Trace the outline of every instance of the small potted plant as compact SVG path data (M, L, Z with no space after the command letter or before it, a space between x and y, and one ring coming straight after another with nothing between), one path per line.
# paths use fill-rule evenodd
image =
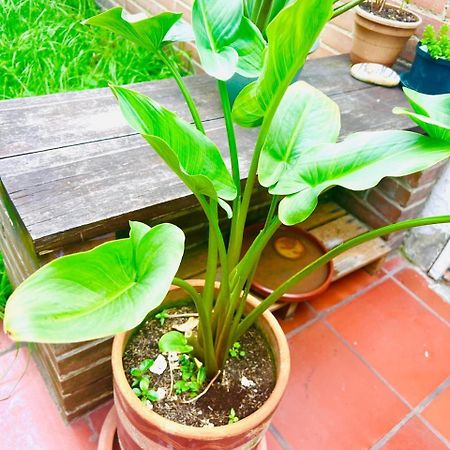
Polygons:
M404 0L400 6L387 3L386 0L367 0L356 8L353 42L351 53L351 59L353 63L367 62L378 63L387 66L393 66L409 38L413 35L415 31L422 21L420 16L405 8L407 1Z
M417 44L416 51L416 56L410 71L401 75L401 82L407 87L426 94L439 94L450 93L450 48L449 25L443 24L437 34L433 26L429 25L425 28L421 41Z
M206 280L184 280L175 276L184 252L184 233L173 224L161 224L151 228L143 223L131 222L129 238L108 242L89 251L61 257L40 268L14 291L6 306L4 329L14 340L53 343L75 342L115 335L112 352L114 394L120 444L123 450L252 449L261 441L285 389L289 373L289 354L286 338L268 308L304 278L345 251L378 236L416 226L450 221L450 216L415 219L374 230L350 240L318 258L277 286L261 303L251 297L249 291L258 259L272 235L282 226L298 225L313 213L322 192L337 185L356 190L371 188L385 176L401 176L424 169L450 156L447 116L443 117L439 99L430 105L422 97L413 96L414 119L425 125L429 136L405 131L358 132L337 143L341 118L336 102L305 82L290 83L306 58L309 49L333 13L333 0L294 0L272 20L260 76L240 93L231 112L225 82L237 71L248 66L259 47L259 36L245 18L240 0L194 0L193 25L204 71L216 78L226 124L231 174L216 144L207 137L194 102L176 69L169 64L191 111L196 128L140 92L117 86L111 87L126 120L143 137L198 199L210 227ZM117 7L90 20L89 24L106 27L165 58L163 47L168 40L168 32L180 16L168 13L142 20L126 17ZM242 256L240 247L256 180L273 196L264 227ZM261 126L243 192L233 122L249 127ZM218 207L224 208L231 223L230 239L226 241L219 226Z

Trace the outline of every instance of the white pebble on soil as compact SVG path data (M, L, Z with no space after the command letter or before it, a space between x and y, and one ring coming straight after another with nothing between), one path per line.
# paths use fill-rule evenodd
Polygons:
M168 364L166 359L163 355L159 354L153 364L150 368L151 372L157 375L161 375L166 369Z
M247 388L255 386L255 382L252 380L251 380L244 376L242 376L241 380L241 384L242 386Z

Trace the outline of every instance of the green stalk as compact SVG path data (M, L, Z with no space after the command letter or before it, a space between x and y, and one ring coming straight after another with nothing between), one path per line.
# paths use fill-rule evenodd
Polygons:
M238 152L231 111L231 107L225 81L218 80L218 88L223 110L227 133L228 144L229 148L233 179L237 193L235 200L233 202L233 215L231 225L230 237L229 242L233 242L235 238L237 218L240 210L241 192L241 181L238 156ZM233 268L237 262L236 260L229 259L229 267Z
M237 341L253 324L257 318L281 297L285 293L302 279L330 261L337 256L352 248L375 238L398 231L421 226L450 222L450 215L445 216L441 216L422 218L409 220L390 225L365 233L337 246L310 264L283 283L276 289L249 314L242 321L233 337L233 341Z
M365 1L366 0L352 0L334 9L334 10L333 14L331 18L332 19L344 13Z
M264 0L258 13L258 15L255 23L258 28L260 29L263 34L265 34L265 29L267 25L268 18L271 11L272 7L273 0Z
M209 325L210 324L208 311L206 310L206 306L200 295L191 284L186 281L176 277L172 280L172 284L179 287L188 293L194 302L197 311L199 315L199 326L201 330L203 343L203 349L205 361L205 366L208 377L212 378L218 372L218 367L215 354L213 338L211 329Z
M205 134L205 130L199 114L198 110L192 97L180 74L178 69L161 49L158 54L165 64L173 76L184 98L191 113L195 125L198 130Z

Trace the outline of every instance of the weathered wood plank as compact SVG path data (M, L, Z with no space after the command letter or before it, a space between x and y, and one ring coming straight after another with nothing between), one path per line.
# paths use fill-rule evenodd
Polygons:
M41 152L0 160L0 174L9 174L3 177L3 182L37 248L41 250L54 248L59 242L78 242L82 236L93 236L109 232L126 226L127 221L157 216L177 209L191 207L195 202L189 192L139 136L133 135ZM335 99L341 108L344 134L365 129L381 129L404 128L409 126L406 118L390 114L391 103L376 100L385 95L381 88L371 88L357 91L351 95L337 95ZM237 133L240 149L240 160L243 178L245 177L257 131L237 128ZM216 142L220 143L227 162L228 158L223 144L227 140L222 118L207 122L208 135ZM398 90L392 90L392 95L402 96ZM397 104L404 104L404 100L399 96ZM375 97L371 101L371 91Z

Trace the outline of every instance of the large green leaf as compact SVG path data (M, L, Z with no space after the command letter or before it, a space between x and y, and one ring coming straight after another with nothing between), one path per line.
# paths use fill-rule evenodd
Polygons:
M331 186L340 186L352 190L364 190L374 186L385 176L401 176L423 170L450 156L450 147L446 142L406 131L382 131L355 133L340 143L319 145L305 150L295 166L284 174L275 187L270 190L272 194L289 195L280 202L279 213L280 220L287 225L293 225L306 219L316 207L319 194Z
M6 305L4 328L14 340L53 343L77 342L109 336L131 329L139 324L151 310L158 306L164 299L181 261L184 249L184 233L173 224L162 224L150 229L145 225L131 222L131 238L108 242L89 251L62 257L51 262L37 271L16 289Z
M264 41L259 31L247 18L243 17L243 5L242 0L195 0L192 9L192 22L196 39L196 44L204 70L210 75L221 80L228 80L236 72L240 73L245 76L253 76L258 74L261 67L262 53L264 46ZM255 60L258 66L255 72Z
M396 114L403 114L408 116L424 130L429 136L450 142L450 94L432 95L422 94L413 90L404 87L403 89L406 96L414 111L410 111L405 108L396 107L393 111Z
M155 52L159 50L165 42L174 40L175 35L166 37L174 25L178 22L182 15L181 13L177 13L165 12L152 17L147 17L143 14L129 15L120 7L115 7L88 19L82 23L106 29L119 35L150 51Z
M265 114L274 98L276 99L279 93L283 93L288 85L305 62L309 51L326 23L332 14L333 0L297 0L284 8L267 27L268 47L265 52L264 63L260 78L246 87L238 96L233 107L233 118L240 126L251 127L260 125Z
M167 164L194 193L200 193L216 199L233 200L236 195L236 188L217 147L212 141L192 126L178 117L173 113L144 95L122 87L111 87L118 101L123 114L131 126L144 137Z
M336 142L340 129L340 113L338 105L319 90L302 81L299 81L289 87L279 106L273 119L266 139L264 144L259 162L258 172L260 184L268 188L275 185L285 172L294 166L304 150L318 144Z

